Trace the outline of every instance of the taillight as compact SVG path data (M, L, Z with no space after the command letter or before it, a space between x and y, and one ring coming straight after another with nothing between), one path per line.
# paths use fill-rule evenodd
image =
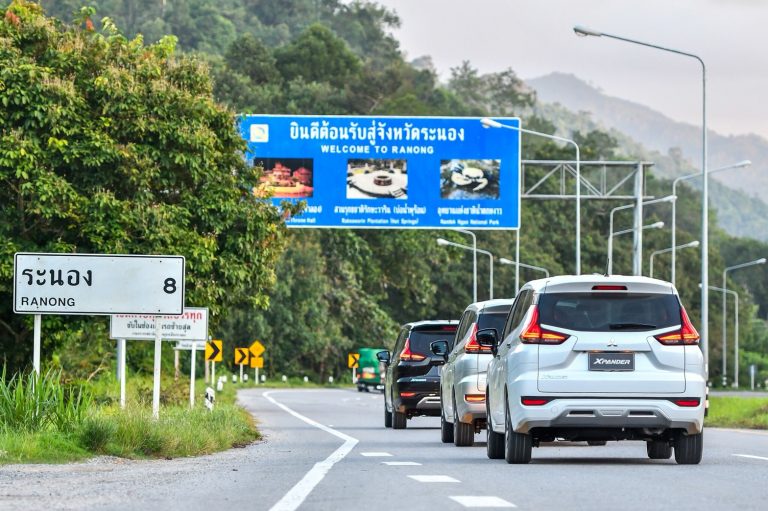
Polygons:
M601 291L627 291L627 286L623 285L596 285L592 287L592 290Z
M400 360L413 361L420 361L425 360L426 356L418 353L411 352L410 347L410 339L408 338L405 343L404 347L400 355Z
M485 402L485 395L483 394L465 394L465 401L469 402L470 403L476 403Z
M533 312L529 321L523 330L520 337L522 342L526 344L549 344L554 345L561 344L570 337L567 335L547 330L542 328L539 323L539 316L538 307L534 304Z
M550 398L534 397L521 397L521 403L526 406L541 406L547 404L552 400Z
M493 351L489 348L481 346L477 341L476 336L478 329L477 323L474 323L471 332L470 337L468 341L465 346L465 353L482 354L489 354Z
M656 339L661 343L665 345L694 345L698 344L700 336L691 322L684 307L681 305L681 326L680 330L655 336Z
M405 398L409 398L414 396L417 394L414 392L400 392L400 396Z
M681 407L698 407L700 403L700 398L681 398L679 399L673 399L672 402L677 405Z

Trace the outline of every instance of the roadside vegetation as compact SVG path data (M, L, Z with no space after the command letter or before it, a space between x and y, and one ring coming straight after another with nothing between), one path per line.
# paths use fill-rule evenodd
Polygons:
M249 444L260 437L251 415L235 404L235 391L231 385L225 385L225 391L217 393L215 409L210 413L202 404L203 382L198 385L196 408L191 411L188 406L188 384L168 378L163 381L163 403L159 420L153 419L146 395L147 388L151 404L151 378L131 377L126 410L120 409L114 390L117 386L113 375L106 376L92 385L62 382L59 372L49 372L39 377L31 374L0 379L0 464L31 462L67 462L102 454L135 459L152 458L170 458L206 454Z
M709 398L710 404L708 416L705 421L706 426L714 427L768 429L768 398L758 397L715 396Z

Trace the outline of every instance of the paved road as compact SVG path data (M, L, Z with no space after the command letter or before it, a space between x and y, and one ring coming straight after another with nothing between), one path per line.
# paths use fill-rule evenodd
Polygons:
M0 509L153 509L190 511L218 509L277 510L388 510L400 508L415 510L517 507L522 510L723 510L768 510L768 433L711 429L706 431L704 460L699 466L678 466L672 461L646 460L644 444L637 442L612 443L601 448L578 444L555 444L535 449L530 465L508 465L502 460L487 460L485 453L485 433L478 435L475 448L460 448L439 443L438 419L420 417L409 422L407 431L384 429L382 396L346 390L269 390L241 391L241 402L258 417L266 440L246 448L194 459L142 462L107 459L61 466L24 465L0 468Z

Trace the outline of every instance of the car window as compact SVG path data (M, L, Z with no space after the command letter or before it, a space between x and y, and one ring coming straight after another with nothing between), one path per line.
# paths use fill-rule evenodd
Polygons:
M681 321L679 299L673 294L607 293L553 293L542 295L539 301L540 322L549 326L586 331L646 331L677 326Z
M394 357L398 356L401 351L403 350L405 339L407 336L408 328L402 328L395 344L394 351Z
M453 338L457 329L457 325L445 325L426 328L415 329L411 331L409 337L410 341L409 345L412 352L428 356L433 356L430 347L431 343L438 340L449 340Z
M495 311L486 309L480 313L478 321L478 329L482 329L491 328L496 330L498 336L502 334L509 309L510 308L507 307L501 308Z
M470 315L471 311L467 309L463 314L460 321L456 334L454 337L453 342L451 348L456 347L464 337L465 333L468 329Z
M501 339L502 341L513 330L516 323L516 317L518 317L522 304L526 297L528 290L524 290L518 294L515 300L512 308L508 316Z

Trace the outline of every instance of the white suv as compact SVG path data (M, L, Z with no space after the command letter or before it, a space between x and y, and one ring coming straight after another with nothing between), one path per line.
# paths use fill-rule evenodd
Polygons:
M487 386L488 433L487 454L490 459L505 458L508 463L530 462L532 446L557 439L600 443L609 440L646 440L648 458L669 459L673 448L677 464L697 464L701 461L703 445L703 426L706 403L706 377L698 333L691 323L674 287L668 282L641 277L592 276L562 276L529 282L520 290L502 332L491 329L481 330L475 335L479 344L493 348L494 356L488 367Z
M452 346L446 340L439 340L432 343L431 348L434 354L444 357L446 361L441 371L440 384L441 424L441 439L444 444L452 442L457 446L473 446L475 433L484 428L486 423L485 391L486 385L486 369L492 357L491 349L478 344L476 338L477 331L490 328L501 331L514 300L504 299L471 303L462 314Z

